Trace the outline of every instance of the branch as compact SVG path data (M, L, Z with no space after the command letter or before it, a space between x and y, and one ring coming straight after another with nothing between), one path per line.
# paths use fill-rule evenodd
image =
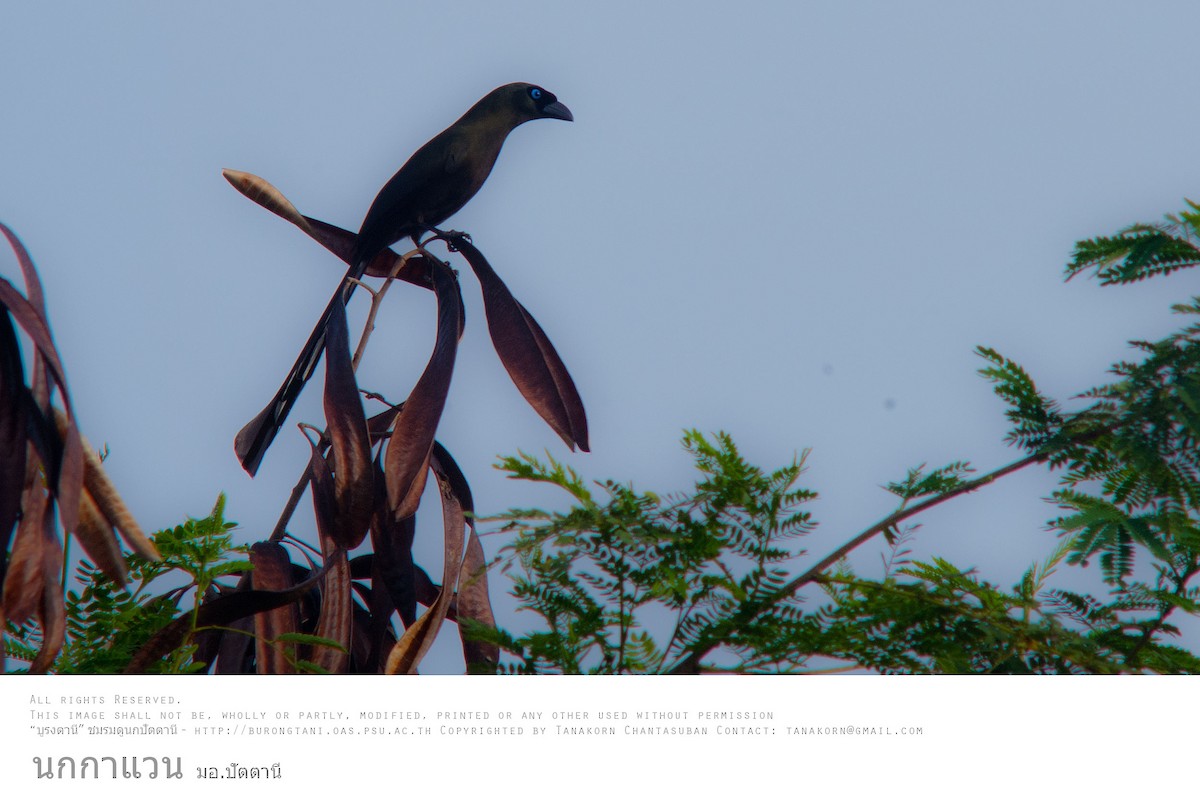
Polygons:
M861 532L773 594L746 605L740 613L732 619L718 637L711 637L700 643L670 670L668 674L697 674L700 670L700 662L711 651L724 642L742 626L748 624L778 601L791 596L816 579L826 570L859 546L882 532L890 529L909 518L960 495L972 492L1025 467L1048 460L1053 453L1041 450L946 492L897 511Z
M401 270L406 266L410 258L425 252L419 248L406 253L395 261L386 279L378 291L370 291L372 300L364 328L352 360L352 367L356 372L365 351L366 345L373 330L376 317L383 298Z

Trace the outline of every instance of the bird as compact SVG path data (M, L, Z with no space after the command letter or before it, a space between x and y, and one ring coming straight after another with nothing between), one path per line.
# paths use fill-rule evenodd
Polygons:
M264 455L321 358L328 322L340 303L343 307L373 259L387 248L407 237L418 247L420 237L451 217L476 195L488 177L508 135L521 124L538 119L574 120L572 113L553 93L535 84L518 82L500 86L483 97L454 123L417 150L379 191L359 228L350 267L288 375L270 403L235 436L234 448L241 465L251 476L255 475Z

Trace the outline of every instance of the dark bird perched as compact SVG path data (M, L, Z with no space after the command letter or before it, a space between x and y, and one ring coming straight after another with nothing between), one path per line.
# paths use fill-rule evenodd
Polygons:
M265 453L322 356L327 324L338 304L345 304L369 265L379 253L405 237L418 238L457 212L476 194L486 180L509 133L524 122L544 118L573 121L572 113L549 91L528 83L512 83L493 90L468 110L459 120L420 148L383 187L371 205L359 231L354 257L343 281L327 307L282 386L267 407L240 431L235 440L235 451L242 465L253 476Z

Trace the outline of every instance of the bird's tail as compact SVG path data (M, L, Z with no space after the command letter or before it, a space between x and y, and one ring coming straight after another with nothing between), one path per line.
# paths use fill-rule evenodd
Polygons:
M285 380L270 403L253 419L242 428L234 439L235 453L243 467L251 476L255 474L266 451L272 442L320 360L324 347L328 323L338 304L345 305L356 286L356 280L365 272L366 262L359 263L357 258L355 262L330 301Z

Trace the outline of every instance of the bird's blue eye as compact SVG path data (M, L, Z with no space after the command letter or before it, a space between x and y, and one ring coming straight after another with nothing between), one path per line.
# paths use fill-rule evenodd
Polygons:
M540 99L542 95L542 91L538 88L534 87L536 88L531 88L529 93L532 99L536 100Z

